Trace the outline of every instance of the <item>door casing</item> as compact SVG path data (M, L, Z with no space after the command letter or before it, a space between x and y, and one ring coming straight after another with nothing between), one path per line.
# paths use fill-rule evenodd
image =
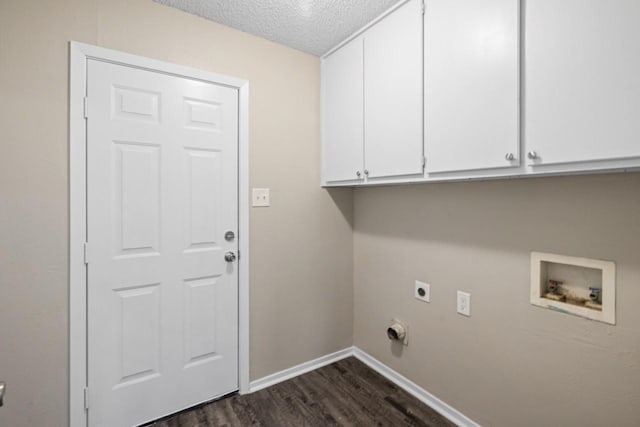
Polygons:
M85 244L87 240L87 203L86 136L85 102L87 82L87 60L94 59L170 75L200 80L238 89L238 164L238 276L238 325L239 329L238 368L240 393L249 393L249 387L249 104L249 85L248 81L108 49L71 41L70 46L69 143L69 377L69 426L74 427L87 426L86 399L85 391L87 383L87 280Z

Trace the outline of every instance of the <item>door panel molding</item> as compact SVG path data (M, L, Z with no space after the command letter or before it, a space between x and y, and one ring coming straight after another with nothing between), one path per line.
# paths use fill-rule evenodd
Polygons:
M244 80L108 49L71 41L70 46L69 143L69 281L69 423L71 427L87 426L87 413L85 408L88 402L85 391L87 382L87 273L85 261L90 254L90 247L85 247L87 236L87 202L86 193L87 187L86 116L87 60L93 59L173 76L190 78L238 89L238 249L242 256L238 261L238 315L239 319L238 382L241 394L249 392L249 177L249 133L248 119L249 83ZM213 111L201 109L193 112L195 125L211 127L214 123L205 123ZM148 107L153 114L153 103L146 105L134 102L131 107Z

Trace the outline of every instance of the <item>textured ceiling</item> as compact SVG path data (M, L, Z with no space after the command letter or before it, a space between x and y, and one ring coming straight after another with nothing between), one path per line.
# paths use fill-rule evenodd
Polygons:
M323 54L400 0L153 0L158 3L173 7L240 30L261 37L319 56Z

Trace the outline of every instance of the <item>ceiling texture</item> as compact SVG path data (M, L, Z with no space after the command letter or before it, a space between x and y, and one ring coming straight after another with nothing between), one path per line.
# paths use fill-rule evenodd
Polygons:
M153 0L158 3L179 9L239 30L318 56L322 55L389 8L401 0Z

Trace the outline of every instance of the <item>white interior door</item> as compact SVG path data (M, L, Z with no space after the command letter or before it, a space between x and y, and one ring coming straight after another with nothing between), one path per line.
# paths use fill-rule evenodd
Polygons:
M88 60L87 209L88 229L88 361L89 425L114 427L140 424L231 392L238 388L238 342L237 263L225 261L225 252L237 253L237 238L225 240L225 232L238 232L237 185L238 90L200 81L93 60Z

